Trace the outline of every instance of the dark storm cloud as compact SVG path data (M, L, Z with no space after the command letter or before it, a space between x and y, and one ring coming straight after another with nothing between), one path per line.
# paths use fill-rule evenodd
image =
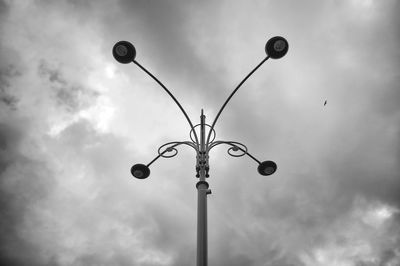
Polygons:
M3 0L1 0L0 3L0 15L2 15L6 14L7 10L8 12L8 7L5 1Z
M7 80L7 70L5 71L1 71L0 69L0 101L3 105L4 104L12 109L16 109L16 105L18 101L17 98L9 93L8 90L10 86Z
M398 27L398 18L390 5L383 4L377 7L379 16L364 21L351 15L346 5L333 13L318 6L326 23L316 24L310 20L301 21L312 25L300 24L299 36L292 33L287 37L291 46L287 56L279 61L270 62L251 77L255 80L265 72L268 82L261 81L261 88L254 100L248 97L242 100L234 98L225 117L226 132L240 140L246 139L251 153L274 157L278 164L278 172L271 178L280 180L269 184L261 185L257 188L240 179L236 181L243 187L249 186L253 188L245 191L242 197L247 200L253 191L257 191L256 202L247 202L246 206L252 206L249 214L242 208L242 215L265 221L265 231L286 233L287 242L281 248L286 249L292 237L289 232L305 232L294 238L303 240L303 246L308 248L323 246L332 240L325 234L356 209L354 202L357 197L380 202L399 209L400 197L399 154L400 150L398 104L400 97L398 87L399 78L398 74L399 60L397 49L399 42L399 34L393 34ZM388 252L382 251L381 256L395 254L398 260L398 250L393 242ZM279 66L288 62L295 65L294 71L287 71ZM386 49L376 49L382 44L382 40L389 40ZM327 95L331 96L325 110L322 99ZM250 235L252 239L257 239L265 243L272 240ZM391 230L383 230L381 235L393 235ZM250 81L246 89L254 96ZM270 219L274 219L278 229L268 223ZM292 16L292 22L307 12ZM317 41L312 39L314 32L319 32ZM298 102L288 100L291 93ZM311 65L317 71L307 72ZM390 217L391 222L398 225L398 221ZM297 74L302 76L302 80L296 80ZM347 61L349 65L344 65L342 60ZM236 206L230 211L237 212ZM331 29L326 29L326 25L331 25ZM291 87L285 89L282 84ZM239 175L233 172L227 175ZM225 211L230 206L223 206ZM397 233L395 242L399 239ZM290 26L296 28L298 24Z
M56 105L61 107L65 107L67 111L71 112L75 112L80 110L86 107L96 100L96 97L100 94L90 89L84 87L81 85L76 83L74 84L67 81L64 77L61 69L55 66L51 66L46 60L42 60L38 67L38 75L42 78L48 81L50 88L54 94Z
M355 18L344 3L335 13L321 8L321 14L326 14L324 21L331 25L329 31L325 31L326 24L314 25L306 25L301 35L309 36L303 42L293 34L292 41L301 46L289 49L288 55L279 62L269 62L277 66L289 61L297 65L296 72L303 73L302 65L320 67L325 70L312 73L304 72L303 77L308 83L308 91L292 82L285 82L285 71L277 72L280 79L272 78L273 83L262 83L268 92L260 93L266 101L254 101L265 109L264 113L254 108L249 109L238 101L234 101L230 111L234 113L226 123L235 119L228 129L238 135L248 136L257 143L265 143L265 147L279 136L286 135L287 139L285 146L273 148L294 152L292 148L307 152L306 150L325 155L318 163L330 169L329 175L341 183L337 194L351 197L352 193L360 193L367 197L377 197L385 202L399 206L399 195L400 182L398 165L400 148L399 131L398 101L400 97L398 86L400 79L398 72L400 62L397 47L400 41L398 33L394 34L399 25L399 20L394 10L398 4L376 3L375 17L366 19ZM289 106L285 93L289 90L312 94L306 102L292 103L300 106ZM325 141L315 142L315 136L321 133L329 134L330 145L326 145ZM334 97L323 110L322 106L322 93L328 94ZM340 118L335 120L330 114L332 108L343 110ZM310 30L327 33L319 36L320 40L313 40ZM331 132L317 132L328 123L335 123L330 128ZM296 142L292 142L286 134L287 130L295 134ZM289 89L275 89L282 84L291 85ZM292 123L286 127L284 121L292 121L294 117L299 124ZM350 66L343 65L339 60L348 60ZM270 69L260 69L255 75L260 75L262 71L270 71ZM308 58L306 62L297 62L298 58ZM383 39L387 45L384 49L380 49ZM256 122L266 120L267 124ZM325 47L324 51L316 46ZM341 16L342 20L338 20L336 16ZM322 108L313 108L320 104ZM238 121L242 126L237 126Z
M28 122L13 117L0 125L0 186L1 226L0 249L0 262L5 265L59 265L60 257L66 256L75 246L62 239L70 237L74 240L81 237L87 237L87 241L95 250L84 245L70 258L72 265L97 265L101 264L124 265L150 265L140 259L143 255L140 251L127 250L124 244L118 245L118 237L133 238L135 235L126 234L126 230L139 234L146 224L138 223L138 219L145 219L146 205L142 206L141 215L134 216L132 212L126 212L138 197L137 193L126 199L114 195L131 192L127 186L120 186L119 179L127 180L128 170L122 171L127 175L118 176L118 172L129 164L129 154L127 154L122 142L111 135L98 134L88 121L83 120L71 125L63 131L58 140L47 139L41 144L52 151L52 157L63 161L65 173L53 171L42 154L37 154L35 159L23 154L20 149L29 138L27 134L30 128ZM77 167L76 162L87 170L95 172L96 187L100 184L108 189L96 189L81 199L74 197L68 189L64 189L62 178L73 181L77 173L71 166ZM155 227L150 233L154 231L157 241L161 242L165 249L170 250L162 240L168 229ZM111 163L109 150L121 150L117 153L122 157L117 164ZM162 226L161 221L167 221L163 212L154 220ZM43 247L52 250L50 256L43 254ZM147 250L154 250L154 244L149 240ZM84 228L86 233L80 234L76 227ZM105 214L113 218L107 222L103 219ZM61 227L55 228L48 225L59 223ZM91 177L87 176L81 182L85 183ZM78 184L77 191L85 184ZM133 260L131 254L137 254ZM70 217L78 218L71 221ZM101 208L94 207L93 203ZM151 228L151 216L149 222Z
M25 156L19 152L21 141L24 139L28 124L26 120L17 118L19 117L14 115L17 110L18 98L14 95L12 84L14 80L22 75L10 58L9 53L11 51L0 44L0 110L1 114L0 131L0 232L0 265L26 265L28 262L33 265L42 265L40 259L36 257L38 249L34 244L28 242L22 234L21 227L24 218L30 207L34 205L38 200L46 195L49 182L48 172L45 170L46 166L43 162L37 161ZM0 5L1 33L3 33L3 22L8 9L7 4L1 0Z
M53 83L57 83L61 85L66 85L67 83L67 81L63 78L61 72L60 74L60 70L50 67L48 63L45 61L43 59L38 68L38 74L43 77L48 78L49 81Z
M209 182L213 190L209 203L210 265L325 265L321 258L335 255L348 264L370 265L370 258L355 255L358 242L369 248L368 255L384 266L394 264L399 257L398 205L399 175L398 59L396 52L398 44L396 4L380 4L372 9L379 13L354 9L355 3L319 2L258 2L254 5L238 1L212 2L178 1L121 1L117 3L85 1L36 1L31 5L13 4L13 17L7 50L1 50L1 102L0 151L2 229L1 252L3 264L12 265L191 265L195 259L195 212L194 181L176 173L192 167L192 161L184 156L178 162L157 162L152 169L152 177L142 182L131 178L128 166L145 156L138 151L147 138L137 133L136 120L128 137L123 137L118 124L132 121L114 121L101 133L92 118L81 118L80 112L88 111L100 97L109 99L118 116L124 116L116 105L139 105L143 102L116 103L113 96L125 74L135 71L129 82L136 83L139 71L115 63L109 50L117 40L126 39L134 43L138 51L137 59L163 80L186 106L207 104L206 109L219 107L231 90L226 84L236 84L258 61L258 54L242 48L260 44L260 55L264 56L263 43L273 28L289 39L290 51L282 60L269 61L249 80L230 104L218 129L218 137L243 140L257 158L277 160L278 172L269 178L258 178L255 163L249 159L226 158L224 151L212 153L212 177ZM211 62L222 59L217 54L226 49L226 67ZM24 39L32 49L13 51ZM370 216L379 222L364 221L366 213L383 209L383 214L372 212ZM89 85L102 87L102 96L94 92ZM106 125L108 120L95 107L94 111ZM148 131L161 129L157 121ZM385 49L378 49L383 38ZM61 128L54 134L51 130L56 126ZM151 113L164 112L159 107ZM132 110L142 116L141 109ZM13 111L21 103L24 107ZM15 63L22 61L25 68Z
M142 64L157 76L177 97L182 102L184 107L194 105L199 108L209 101L213 101L217 94L226 95L224 80L220 73L204 64L197 52L197 36L191 33L198 23L191 18L201 10L200 23L205 22L211 17L216 18L221 6L209 1L194 4L195 1L185 1L178 4L173 1L125 1L120 1L121 11L112 18L112 22L104 25L105 30L108 34L105 39L105 52L109 52L113 44L120 39L125 39L132 42L136 46L137 54L136 60ZM212 47L203 47L210 50L207 60L213 60ZM218 104L222 104L220 100L217 98ZM116 40L110 37L115 36ZM159 86L154 83L154 87ZM198 100L193 101L194 97Z
M55 189L56 176L45 155L39 151L31 152L32 148L39 142L34 136L44 133L41 127L42 121L36 116L41 103L31 109L26 104L30 92L41 95L49 88L45 86L39 89L35 87L36 77L40 76L48 82L54 88L54 105L62 104L68 109L76 112L81 107L87 105L87 98L94 98L94 94L88 96L88 92L77 85L70 85L60 70L50 67L43 62L40 66L39 75L29 76L28 65L21 66L26 63L23 52L2 40L0 47L0 109L1 113L0 132L0 199L1 229L0 238L0 265L59 265L53 258L47 258L43 255L39 238L33 236L38 234L39 230L48 234L48 230L42 228L38 218L38 207L44 202L48 201L51 193ZM5 3L1 1L1 32L4 33L3 21L7 18L9 8L4 8ZM25 97L25 110L17 110L21 95ZM27 87L21 89L21 85L25 79L30 79Z
M253 236L250 240L243 236L244 234L235 230L224 229L219 227L221 240L216 246L215 250L211 250L212 259L209 260L211 264L225 266L233 265L238 266L243 265L256 266L260 265L267 266L273 266L277 265L284 266L292 266L296 265L300 266L304 265L300 261L290 254L285 254L285 251L275 243L255 243L251 240L257 239ZM229 239L235 239L232 241L226 241ZM243 232L246 232L245 227Z
M17 78L22 75L21 71L17 69L17 66L11 62L11 61L5 54L10 51L0 44L0 103L5 105L10 108L15 110L17 105L18 100L16 96L13 94L11 84L10 84L13 79Z
M29 215L29 211L38 202L45 199L52 186L53 181L51 177L51 172L45 163L25 156L19 152L21 141L24 137L26 128L20 126L28 122L16 119L17 121L12 120L7 123L4 122L0 124L0 210L1 215L0 260L2 265L25 265L28 263L32 265L45 265L37 255L39 250L37 246L24 236L23 228L24 223Z
M155 265L164 265L165 260L170 261L174 265L186 265L192 261L195 253L193 245L187 246L187 238L194 240L194 236L188 237L192 232L187 226L181 212L177 212L169 205L168 201L163 202L158 193L148 193L145 184L133 183L129 175L128 166L133 155L124 147L124 141L110 134L102 134L97 132L87 120L81 120L72 124L60 133L57 139L47 139L45 144L47 148L53 151L58 160L62 160L64 169L68 169L66 173L58 173L55 178L59 185L48 200L50 204L46 206L48 213L45 221L39 215L37 225L38 230L44 230L44 235L51 235L57 239L65 233L62 229L49 231L42 226L50 221L62 221L60 227L69 228L66 238L79 239L84 238L84 243L78 242L71 247L66 240L59 239L56 247L48 247L61 256L77 249L70 260L73 265L97 265L101 264L146 266ZM70 188L63 185L63 179L72 180L77 179L78 183L71 190L81 190L83 186L89 186L91 191L83 196L79 193L71 195ZM75 176L79 173L75 168L84 168L87 173L82 180ZM31 240L40 246L48 246L38 237ZM176 202L175 208L182 203ZM161 186L160 192L166 189ZM47 262L51 265L51 257ZM157 203L151 202L155 199ZM185 249L185 253L180 252ZM55 262L60 260L55 258Z

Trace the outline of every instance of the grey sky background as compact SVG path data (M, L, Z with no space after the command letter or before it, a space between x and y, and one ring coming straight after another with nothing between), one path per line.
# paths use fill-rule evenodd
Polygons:
M137 60L163 81L183 105L194 123L198 123L202 107L210 123L226 98L243 77L265 57L264 45L269 38L279 35L288 39L290 49L283 59L267 61L237 93L225 110L216 126L217 138L244 142L251 153L261 160L275 160L279 170L269 178L260 176L252 159L228 157L224 147L215 148L211 154L209 183L213 193L209 198L209 265L226 266L391 266L400 265L400 104L399 1L352 0L348 1L33 1L4 1L0 2L0 236L0 265L89 265L186 266L195 264L196 224L195 156L191 150L182 146L177 157L157 161L151 168L151 176L144 181L130 177L129 169L133 163L148 163L156 154L158 146L168 141L188 139L189 127L178 109L161 88L136 66L119 64L112 58L111 49L118 40L130 40L137 48Z

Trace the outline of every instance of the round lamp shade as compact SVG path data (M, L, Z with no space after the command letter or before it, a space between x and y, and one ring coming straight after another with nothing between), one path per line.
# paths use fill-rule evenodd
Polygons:
M271 175L277 170L277 166L275 162L271 161L265 161L261 163L260 163L257 170L262 175L266 176Z
M136 53L135 46L134 48L133 44L127 41L118 41L114 46L112 50L113 55L116 60L121 63L125 64L130 63L135 59Z
M284 56L288 51L289 46L287 41L285 38L278 36L277 36L268 40L266 44L265 49L266 52L269 57L274 59L278 59Z
M150 170L146 165L142 164L136 164L131 167L131 174L136 178L140 179L144 179L150 176Z

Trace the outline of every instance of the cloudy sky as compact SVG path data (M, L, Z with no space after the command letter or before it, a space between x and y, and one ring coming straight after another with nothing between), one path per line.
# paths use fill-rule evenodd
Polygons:
M137 61L149 69L170 88L196 124L203 107L209 124L229 94L245 75L265 57L264 44L275 35L285 36L290 46L288 54L280 60L268 60L237 93L225 110L216 126L217 139L242 141L259 160L275 160L279 170L270 177L260 176L252 159L230 157L222 146L212 150L210 161L209 231L209 266L400 266L400 60L399 1L350 0L256 1L127 1L21 1L1 0L0 8L0 265L89 266L93 265L178 266L196 265L196 223L195 154L189 147L180 147L177 157L159 160L151 166L151 177L145 180L133 179L128 169L135 163L148 163L155 155L159 146L168 141L189 139L189 127L176 105L160 87L135 65L120 65L112 58L111 49L118 40L130 40L137 49Z

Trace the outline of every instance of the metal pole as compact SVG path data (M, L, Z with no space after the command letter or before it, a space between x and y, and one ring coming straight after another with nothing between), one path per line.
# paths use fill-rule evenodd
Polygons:
M200 181L196 185L198 192L198 200L197 223L197 266L207 266L208 262L207 237L207 195L211 193L211 190L208 189L209 185L205 180L206 178L206 167L207 157L205 143L205 116L202 109L201 113L200 138L200 154L199 162L200 166L199 177Z

